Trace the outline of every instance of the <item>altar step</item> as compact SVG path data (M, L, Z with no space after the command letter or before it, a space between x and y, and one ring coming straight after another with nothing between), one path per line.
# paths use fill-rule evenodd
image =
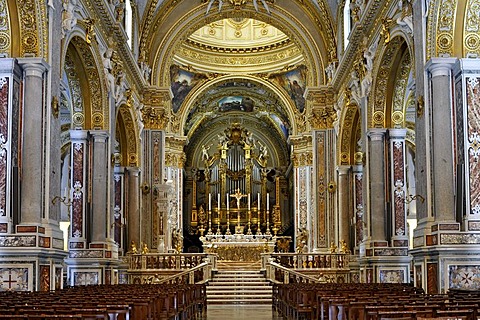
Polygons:
M259 271L259 267L255 267L256 270L252 270L252 266L243 266L244 269L235 269L231 264L226 265L219 265L218 271L210 282L207 287L207 300L208 304L272 304L272 287L263 274ZM248 267L250 270L246 270Z

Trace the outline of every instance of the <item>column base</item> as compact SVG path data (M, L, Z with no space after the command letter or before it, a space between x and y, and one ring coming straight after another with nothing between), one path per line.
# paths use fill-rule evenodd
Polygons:
M63 238L57 236L60 233L40 225L17 225L15 233L0 235L0 277L4 280L0 284L0 291L6 290L23 291L46 291L60 289L63 287L63 263L68 253L63 250Z
M424 228L420 230L415 229L414 249L409 252L413 257L414 279L414 285L422 287L428 294L445 293L450 289L475 290L480 290L480 284L473 279L480 277L480 234L476 233L461 231L460 224L456 222L445 221L432 223L429 228Z

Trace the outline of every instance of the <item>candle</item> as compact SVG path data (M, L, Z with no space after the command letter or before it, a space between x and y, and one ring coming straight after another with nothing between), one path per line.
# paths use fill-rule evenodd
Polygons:
M228 211L229 209L229 195L227 192L226 197L226 207Z
M209 210L211 210L211 195L209 192Z
M251 209L250 204L250 193L248 193L248 210L250 210Z
M268 202L266 202L267 212L269 209L269 193L267 193L267 197L266 201Z
M260 204L261 202L260 193L258 193L258 198L257 196L258 200L258 211L260 211Z
M220 193L218 193L218 198L217 196L218 200L217 202L218 210L218 214L220 214Z

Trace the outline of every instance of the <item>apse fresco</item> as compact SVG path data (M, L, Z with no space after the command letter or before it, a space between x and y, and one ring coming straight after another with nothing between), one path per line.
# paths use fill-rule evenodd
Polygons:
M240 111L251 112L254 110L254 102L251 98L247 97L235 96L226 96L228 97L224 97L219 101L218 106L220 112L236 111Z
M300 66L293 70L283 73L272 76L272 79L280 84L289 94L291 98L300 112L303 112L305 108L305 99L303 96L305 91L306 85L306 66Z
M173 95L172 104L173 111L176 113L180 108L183 102L193 87L198 84L201 80L206 79L204 75L188 71L183 69L177 65L172 65L170 70L171 84L171 90Z

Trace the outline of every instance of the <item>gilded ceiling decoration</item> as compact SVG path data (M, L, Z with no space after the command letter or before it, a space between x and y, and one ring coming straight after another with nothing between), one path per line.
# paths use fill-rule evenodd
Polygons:
M218 83L210 87L196 98L194 104L189 110L188 116L185 121L184 134L190 137L192 137L199 127L210 123L213 119L220 118L228 118L232 115L238 116L239 114L245 118L252 118L263 121L270 129L276 131L276 135L280 136L285 141L290 134L291 126L286 107L280 99L277 94L260 83L244 79L230 79Z
M46 15L45 4L39 1L33 0L16 0L20 24L21 42L20 46L21 50L20 54L22 57L27 56L34 56L46 58L47 46L47 29L46 25L47 21Z

